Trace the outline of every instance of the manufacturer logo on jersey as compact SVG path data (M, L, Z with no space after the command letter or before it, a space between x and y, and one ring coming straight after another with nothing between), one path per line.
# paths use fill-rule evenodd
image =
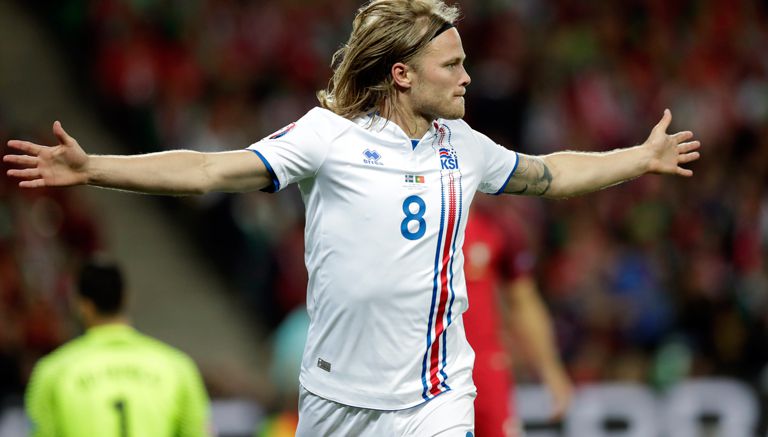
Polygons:
M454 150L443 147L439 148L439 154L441 162L441 168L444 170L454 170L459 168L458 161Z
M364 155L363 161L365 164L376 165L384 165L381 161L380 163L381 155L375 150L366 149L363 152L363 157Z
M277 139L285 135L290 131L291 131L296 125L295 121L294 123L290 123L290 124L277 131L268 137L266 138L270 140Z

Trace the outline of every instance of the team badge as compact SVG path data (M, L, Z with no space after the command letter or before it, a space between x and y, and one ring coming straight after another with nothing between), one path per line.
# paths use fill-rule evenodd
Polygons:
M449 149L445 147L439 147L439 154L441 162L441 169L446 170L454 170L459 169L458 160L454 149Z

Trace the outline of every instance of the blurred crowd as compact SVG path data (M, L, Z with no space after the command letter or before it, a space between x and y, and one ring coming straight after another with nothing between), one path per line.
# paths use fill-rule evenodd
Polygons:
M738 377L761 389L768 383L768 92L768 6L756 0L698 1L629 0L620 2L474 0L459 2L464 14L459 24L472 83L468 89L466 121L498 142L522 153L539 154L568 148L600 151L642 143L667 106L673 113L673 130L692 129L703 144L703 158L693 166L694 178L645 177L619 188L561 202L514 197L495 201L499 222L524 230L535 257L537 280L554 316L560 345L570 373L577 382L612 380L643 381L661 389L688 376L725 375ZM207 151L243 148L293 121L317 103L314 93L328 84L331 55L348 36L357 0L198 0L176 1L128 0L49 0L39 12L73 60L71 67L106 122L123 138L131 153L184 147ZM48 349L67 337L69 329L47 314L60 312L68 254L85 255L99 247L98 228L65 193L20 193L3 180L0 191L0 366L24 366L24 352ZM306 276L303 264L303 206L295 188L283 194L210 195L177 201L168 212L179 216L266 327L273 328L304 299ZM24 271L29 259L60 257L60 269L43 274Z
M82 262L105 247L100 226L88 207L75 191L42 189L38 190L22 190L11 180L3 175L0 179L0 410L6 397L20 395L36 361L79 332L79 327L70 314L71 286L74 274ZM0 137L9 138L22 135L5 122L0 107ZM47 136L27 132L23 134L41 140Z

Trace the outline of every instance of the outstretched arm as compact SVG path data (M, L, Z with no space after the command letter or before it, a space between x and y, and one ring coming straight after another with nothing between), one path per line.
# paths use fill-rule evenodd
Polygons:
M26 141L10 140L8 146L23 153L5 155L2 161L21 167L8 170L7 175L21 179L18 186L26 188L90 185L145 193L178 195L199 194L212 191L244 191L261 189L270 184L271 178L262 161L254 154L246 150L210 153L181 150L129 156L106 156L86 154L75 139L68 135L58 121L53 124L53 131L59 144L50 147Z
M699 159L699 141L690 141L694 133L687 131L671 134L665 133L673 117L667 108L661 120L653 129L647 140L642 145L601 153L577 152L559 152L542 156L519 155L519 163L504 192L510 194L534 195L555 198L569 197L602 189L640 176L647 173L672 174L687 177L692 176L693 172L680 166Z
M546 386L552 397L553 404L552 419L559 419L563 417L571 401L573 387L559 357L554 336L552 330L552 322L548 312L538 293L533 279L527 275L517 279L509 285L509 296L510 322L515 338L519 340L529 362Z

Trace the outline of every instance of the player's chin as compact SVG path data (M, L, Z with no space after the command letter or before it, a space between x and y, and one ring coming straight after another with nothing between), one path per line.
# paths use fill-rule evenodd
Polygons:
M450 120L463 118L465 114L464 100L463 98L459 98L460 101L451 105L445 109L444 113L442 114L442 118Z

